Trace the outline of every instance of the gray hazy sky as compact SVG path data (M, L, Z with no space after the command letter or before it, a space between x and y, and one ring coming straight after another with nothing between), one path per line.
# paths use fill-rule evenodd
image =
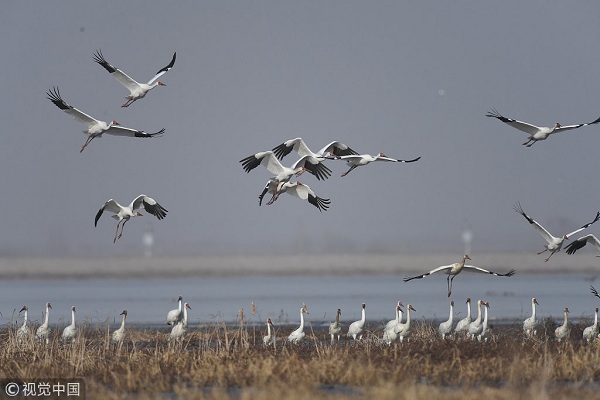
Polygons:
M600 116L598 1L459 2L269 1L91 2L63 1L59 2L10 2L0 13L2 145L0 149L0 209L0 250L5 254L112 255L141 253L141 237L148 222L155 232L157 254L279 253L301 249L318 252L369 251L462 251L461 232L467 224L474 230L473 251L508 250L540 251L543 240L511 207L519 200L525 211L555 234L563 234L589 221L600 208L597 173L600 125L560 134L526 149L521 145L526 135L484 114L494 107L506 116L545 126L589 122ZM331 198L331 210L324 212L285 194L273 205L259 207L257 197L270 174L262 167L246 175L238 160L300 135L314 151L332 140L340 140L360 152L402 158L423 157L415 164L371 164L341 178L346 165L329 161L334 176L321 182L306 174L298 180L311 186L319 196ZM150 131L166 128L165 136L152 140L106 137L95 141L80 155L84 127L46 100L45 92L56 84L66 102L95 117ZM95 229L92 221L98 209L109 197L125 204L140 193L149 194L170 211L162 222L149 215L129 223L122 239L114 246L112 239L116 222L104 216ZM167 84L125 110L120 107L128 91L91 59L96 49L101 49L108 61L141 81L146 81L177 52L177 64L161 80ZM290 154L283 162L289 166L296 158ZM589 231L600 232L600 224Z

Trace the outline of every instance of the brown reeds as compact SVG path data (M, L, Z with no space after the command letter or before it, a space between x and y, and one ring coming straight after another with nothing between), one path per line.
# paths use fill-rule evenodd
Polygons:
M182 341L168 343L168 331L128 330L125 341L119 345L111 343L109 329L81 326L75 343L64 344L55 331L49 344L35 342L34 337L17 343L14 327L0 332L0 379L81 378L85 381L88 399L117 399L135 393L136 399L163 398L269 399L286 397L290 399L350 397L355 398L401 399L406 398L450 398L543 399L592 393L600 380L600 343L587 344L575 337L565 343L559 343L545 333L529 340L523 336L519 326L496 326L490 342L480 343L464 337L441 340L436 334L435 327L426 322L416 320L413 334L408 343L387 345L380 341L381 332L368 332L362 341L345 340L331 345L325 328L309 332L302 343L295 345L283 340L293 328L276 328L278 341L275 347L262 345L263 328L248 324L241 312L237 324L229 325L219 323L196 329L190 327Z

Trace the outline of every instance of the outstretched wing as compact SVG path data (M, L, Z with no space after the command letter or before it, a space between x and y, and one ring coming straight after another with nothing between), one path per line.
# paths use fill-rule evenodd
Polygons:
M418 157L414 159L408 160L406 160L396 159L384 156L378 156L377 159L379 161L387 161L405 163L410 163L415 162L421 159L421 157Z
M58 87L54 87L46 93L48 99L53 102L56 106L70 115L75 119L85 124L89 127L98 123L99 121L66 103L61 97Z
M143 206L144 209L149 213L155 216L160 220L166 217L167 210L159 204L153 199L143 194L141 194L133 200L132 204L129 206L134 210L139 209Z
M464 269L475 272L485 273L497 276L502 276L509 277L514 275L516 271L512 268L508 273L502 274L484 269L482 268L470 265L464 265Z
M265 152L260 152L239 161L242 163L243 169L248 173L252 170L261 165L265 166L270 172L276 175L283 171L284 168L272 151L263 151Z
M307 147L302 138L297 138L288 140L281 144L277 146L272 150L278 159L282 159L292 151L297 152L301 157L307 155L313 155L312 151Z
M99 210L96 215L94 222L94 225L97 226L97 223L100 218L105 210L106 210L115 214L119 213L122 208L122 206L114 200L113 199L109 199Z
M599 298L600 298L600 295L596 289L592 286L590 286L591 291L593 295Z
M161 76L170 70L174 65L176 58L176 51L173 55L171 62L165 67L159 70L157 73L147 84L150 85L155 81Z
M118 125L114 125L106 131L104 133L117 136L131 137L146 138L160 136L165 132L164 128L159 131L151 133L146 133L148 132L133 129L125 127Z
M520 214L525 218L526 218L528 222L534 226L534 227L548 243L550 243L554 240L556 239L556 238L552 236L549 232L538 223L530 217L523 211L521 206L519 202L518 202L513 206L514 210Z
M293 164L292 168L295 169L301 166L316 177L319 180L324 180L330 177L332 171L326 166L317 159L309 155L305 155Z
M317 152L317 155L324 157L330 153L336 156L357 155L358 153L343 143L336 141L332 141Z
M568 245L565 249L567 254L574 254L578 250L584 247L588 243L594 245L600 251L600 242L593 234L589 234L579 238Z
M104 68L121 83L125 87L132 92L138 88L140 84L121 70L108 63L103 56L101 50L97 50L97 51L94 55L94 61L101 65Z
M569 237L587 228L596 222L600 219L600 212L597 212L597 213L594 220L592 222L588 223L576 230L564 236L567 239L571 238Z
M435 273L446 270L450 270L454 265L452 264L453 265L441 266L436 268L424 274L411 277L407 277L403 278L404 282L407 282L414 279L420 279L428 276Z
M513 119L504 117L493 108L491 111L486 114L486 117L491 117L496 118L501 121L519 130L527 133L532 135L540 131L540 127L530 124L526 122L520 121Z
M295 183L291 185L287 185L286 193L297 197L304 200L308 200L308 202L318 208L320 212L329 210L330 199L326 199L318 197L311 188L307 185L303 184L299 182L295 182Z

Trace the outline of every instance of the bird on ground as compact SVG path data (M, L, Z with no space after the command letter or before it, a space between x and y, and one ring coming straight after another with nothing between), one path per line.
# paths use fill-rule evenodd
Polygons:
M340 321L341 309L338 308L336 312L336 318L334 322L330 323L329 328L329 333L331 337L331 343L333 344L337 335L337 337L338 342L339 342L342 330L342 325L341 327Z
M260 165L263 165L270 172L274 175L273 180L280 182L289 181L293 175L298 176L306 171L312 174L319 180L324 180L330 177L332 171L317 159L309 155L303 156L290 167L284 167L272 151L263 151L247 157L241 160L244 171L248 173Z
M272 322L270 318L268 318L267 323L267 335L263 337L263 342L265 346L272 345L270 344L275 345L276 343L276 339Z
M366 304L362 303L361 319L350 324L347 335L348 337L352 337L355 340L362 338L366 320Z
M588 234L577 239L571 243L567 246L565 248L566 253L570 255L574 254L577 250L582 248L588 243L593 245L600 252L600 241L592 234ZM600 257L600 255L596 255L596 257Z
M187 330L188 324L188 315L187 310L192 308L187 301L183 307L183 315L182 319L173 326L169 336L169 340L178 340L182 338Z
M19 312L19 315L23 310L24 312L24 317L22 326L18 329L16 333L16 337L18 342L23 342L29 338L30 334L30 329L28 323L28 308L25 304Z
M309 186L297 181L295 182L279 182L271 179L267 183L263 191L259 196L259 207L261 204L266 192L273 193L272 198L265 204L270 205L279 198L280 193L287 193L302 200L306 200L311 204L318 208L320 212L328 210L331 199L319 198Z
M167 210L159 204L152 198L147 196L144 194L140 194L127 206L123 206L111 198L100 208L95 217L95 226L105 210L114 213L111 217L119 221L118 222L113 243L122 236L124 227L131 217L143 216L140 212L136 211L142 207L148 212L161 220L166 217ZM117 236L121 223L121 233Z
M531 302L532 308L532 314L530 318L525 319L523 325L523 329L527 337L535 336L537 332L537 327L539 323L536 318L536 305L540 305L539 304L536 298L532 298Z
M117 344L122 343L125 337L126 332L125 331L125 325L127 314L127 310L123 310L123 311L120 315L122 316L122 320L120 328L114 331L112 335L112 342Z
M165 84L156 80L171 69L174 65L176 58L176 51L173 55L171 62L165 67L159 70L153 78L146 83L139 83L133 79L121 70L108 63L103 56L102 51L98 50L94 55L94 61L103 67L112 75L124 86L130 91L130 95L126 97L129 100L120 107L127 107L137 100L145 97L150 90L158 86L166 86Z
M183 316L183 311L182 307L183 307L182 297L181 294L178 298L178 308L171 310L167 313L166 322L167 325L173 326L181 320Z
M467 313L466 317L460 320L457 324L454 331L457 334L462 332L466 332L468 335L468 328L471 322L472 322L471 317L471 299L469 296L466 301L467 307Z
M487 341L491 335L490 336L490 331L488 327L488 311L490 306L488 301L484 303L482 303L484 306L484 316L483 321L481 327L481 331L478 336L477 338L479 342L483 341L487 342Z
M384 329L382 340L388 344L390 344L398 339L398 334L395 330L396 326L402 323L402 318L403 314L402 309L403 305L401 301L398 301L395 310L395 315L396 315L395 319L388 321Z
M68 341L75 342L77 332L75 322L75 313L76 311L75 306L71 306L72 319L71 324L64 328L64 329L62 333L62 340L66 342Z
M442 271L447 274L448 298L451 294L452 284L453 279L461 272L464 270L489 274L502 277L509 277L514 275L515 270L511 269L508 273L502 274L471 265L465 265L466 260L472 260L466 253L461 262L456 263L449 265L438 267L424 274L411 277L404 277L404 283L414 279L420 279L435 273Z
M480 334L482 329L482 320L481 305L486 303L483 301L478 299L477 304L478 314L476 319L472 322L470 324L468 330L468 336L469 336L474 340L476 336Z
M162 135L165 131L165 129L152 133L125 127L120 125L117 121L113 120L108 124L104 121L100 121L77 109L66 103L61 97L58 88L54 87L53 89L47 92L48 99L53 102L56 106L70 115L75 119L87 125L87 130L82 131L88 136L86 141L82 147L80 153L87 147L94 138L100 137L104 134L118 136L144 138L150 138Z
M297 138L288 140L272 149L272 150L278 159L282 159L292 151L294 151L300 156L311 156L321 161L327 158L331 158L349 155L357 155L358 153L343 143L336 141L331 142L322 148L316 153L312 152L305 143L302 138Z
M521 144L527 147L531 147L535 142L545 140L552 134L579 128L585 126L595 124L600 122L600 118L599 118L592 122L573 125L563 126L557 122L552 128L548 127L539 127L528 123L505 117L500 114L494 109L487 113L486 116L495 118L515 128L528 134L529 136L527 141Z
M300 309L300 326L288 336L288 341L294 343L298 343L303 340L305 336L304 329L304 313L309 314L308 310L305 304Z
M45 340L46 344L49 342L49 331L50 333L49 324L49 311L52 307L50 302L46 302L46 309L43 324L38 327L36 331L36 339L39 341Z
M598 336L598 313L599 309L597 306L595 309L594 325L586 327L583 331L583 339L587 341L588 343L593 340Z
M589 227L600 219L600 212L597 212L594 220L586 224L574 231L559 238L553 236L543 227L524 212L519 202L514 205L514 210L525 218L540 234L548 243L543 251L536 253L539 255L547 251L551 254L544 260L547 262L553 254L560 251L564 241L569 239L573 235Z
M438 331L442 337L444 340L446 336L451 334L453 330L453 323L454 319L453 317L454 305L454 301L450 301L450 308L449 319L446 321L439 324Z
M564 312L564 320L563 324L556 328L555 331L555 336L559 342L564 339L568 339L570 332L568 321L568 315L569 311L567 307L565 307Z
M368 154L358 155L346 155L335 158L339 159L344 160L349 168L350 169L341 175L343 177L359 166L363 166L376 161L396 162L403 163L410 163L418 161L421 157L416 158L411 160L403 160L391 158L382 153L380 153L374 156Z
M412 305L408 304L406 307L406 322L404 323L397 324L394 329L394 331L398 336L398 338L402 344L405 338L408 339L412 333L411 320L411 315L410 311L416 311Z

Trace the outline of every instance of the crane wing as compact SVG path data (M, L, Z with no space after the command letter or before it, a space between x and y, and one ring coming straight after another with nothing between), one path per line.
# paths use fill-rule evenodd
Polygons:
M336 156L358 155L358 153L343 143L336 141L332 141L317 152L317 156L324 156L330 153Z
M307 170L307 171L316 176L317 180L324 180L330 177L332 171L318 160L314 156L306 155L302 157L292 165L292 169L295 169L301 166Z
M157 73L147 84L150 85L155 81L161 76L170 70L174 65L176 58L176 51L173 55L171 62L165 67L159 70Z
M569 237L587 228L591 225L598 221L600 218L600 212L597 212L597 213L594 220L592 222L588 223L576 230L566 235L565 236L566 239L569 239Z
M94 223L97 227L97 223L100 218L105 210L106 210L115 214L119 213L122 208L122 207L119 203L112 199L109 199L99 210L96 215Z
M73 107L68 104L61 98L60 93L58 87L54 87L46 93L48 99L53 102L56 106L70 115L75 119L85 124L89 127L94 125L100 122L87 114Z
M503 274L502 274L484 269L476 266L470 265L464 265L464 269L475 272L485 273L497 276L502 276L509 277L514 275L516 270L512 269L507 273Z
M501 121L517 129L532 135L540 131L540 127L524 122L509 118L503 116L494 109L489 112L485 116L496 118Z
M104 133L116 136L133 137L146 138L160 136L165 132L164 128L159 131L151 133L147 133L147 132L125 127L118 125L114 125L106 131Z
M133 200L130 206L132 210L140 209L142 206L149 213L155 216L160 220L166 217L167 210L155 201L154 199L143 194L141 194Z
M549 232L534 220L530 217L523 211L521 206L519 202L517 202L514 206L515 211L522 215L523 217L527 219L528 222L534 226L534 227L548 243L552 243L556 238L552 236Z
M308 200L308 202L318 208L320 212L325 211L329 208L330 199L326 199L318 197L311 188L307 185L303 184L299 182L295 182L295 183L291 185L287 185L286 193L290 194L303 200Z
M404 282L407 282L414 279L419 279L423 278L440 271L449 270L454 266L454 264L450 264L452 265L441 266L434 269L424 274L411 277L407 277L403 278Z
M600 251L600 242L593 234L589 234L579 238L568 245L565 249L567 254L574 254L578 250L584 247L588 243L594 245Z
M304 142L302 138L294 138L286 141L272 150L278 159L282 159L292 151L292 150L298 153L301 157L307 155L314 155Z
M121 83L125 87L132 92L138 88L140 84L121 70L113 66L106 61L103 56L101 51L97 49L97 51L94 55L94 61L101 65L103 67Z
M252 170L261 165L265 166L270 172L276 175L283 171L284 168L272 151L267 151L263 152L260 152L239 161L242 163L243 169L248 173Z

